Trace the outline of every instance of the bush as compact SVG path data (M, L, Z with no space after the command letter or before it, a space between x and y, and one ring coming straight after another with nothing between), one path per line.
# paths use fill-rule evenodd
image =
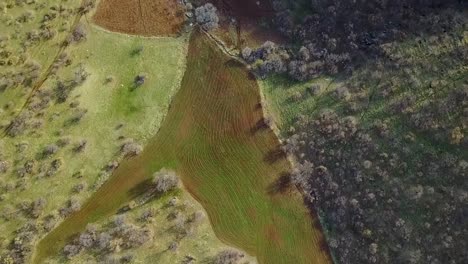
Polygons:
M72 213L77 211L80 210L81 206L81 203L76 198L72 198L66 203L66 207L60 209L60 214L62 217L66 217Z
M164 193L174 189L178 187L179 181L178 176L172 171L168 171L164 169L160 170L162 171L156 172L153 176L153 183L155 184L155 188L157 192Z
M74 146L73 151L79 153L77 152L81 152L86 148L87 144L87 140L83 139L81 140Z
M56 153L59 149L59 147L58 146L54 144L49 144L51 145L47 145L43 150L42 153L44 157L48 157Z
M131 55L139 55L143 52L144 48L144 47L140 45L141 46L137 46L134 50L133 49L131 53L133 54Z
M23 134L27 128L27 122L28 116L25 114L21 114L13 119L8 127L7 131L7 135L11 137L15 137Z
M75 256L79 254L82 249L80 246L71 244L72 245L66 245L64 248L64 252L65 256L69 259L71 259Z
M74 193L79 193L83 191L83 190L87 188L87 186L86 182L82 182L82 183L77 184L72 188L74 189L72 189Z
M80 42L86 39L87 33L87 32L83 24L79 23L75 28L67 39L67 43L65 44L76 43Z
M140 74L136 76L134 80L134 85L137 87L141 86L145 83L146 77L144 74Z
M244 254L236 250L230 249L218 253L214 260L213 264L237 264L244 256Z
M214 29L218 27L219 20L216 7L212 4L208 3L195 9L195 15L197 23L201 25L204 30L210 30Z
M33 218L37 218L40 216L46 205L46 201L43 197L39 198L32 203L31 210L31 215Z
M129 140L121 146L121 153L126 157L133 157L138 155L143 151L143 147L137 143L132 140Z

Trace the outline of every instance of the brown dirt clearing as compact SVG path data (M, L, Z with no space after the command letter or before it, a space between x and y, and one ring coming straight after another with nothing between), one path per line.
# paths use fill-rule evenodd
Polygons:
M184 13L183 6L176 1L172 0L101 0L93 18L94 23L108 30L135 35L152 36L173 36L178 34L182 28L184 20Z

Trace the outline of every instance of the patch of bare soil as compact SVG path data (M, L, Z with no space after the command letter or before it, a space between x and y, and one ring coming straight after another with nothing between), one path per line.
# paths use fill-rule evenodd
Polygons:
M151 36L173 36L180 32L184 21L184 7L175 0L101 0L93 19L94 23L109 30L119 32L136 35Z

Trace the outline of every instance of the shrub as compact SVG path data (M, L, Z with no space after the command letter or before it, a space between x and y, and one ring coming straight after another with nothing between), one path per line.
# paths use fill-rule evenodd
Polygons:
M120 258L120 262L123 263L131 263L134 259L134 255L128 254L125 255Z
M44 198L40 197L32 203L31 210L31 216L34 218L38 218L44 209L46 205L46 201Z
M77 143L73 149L74 152L81 152L86 148L87 144L87 140L83 139L81 140Z
M154 210L150 209L146 209L148 210L143 211L139 218L140 221L149 221L150 219L154 217L155 213L154 214Z
M251 62L251 57L253 50L251 48L247 47L245 47L242 51L242 58L248 62L251 63L252 61Z
M64 252L65 256L69 259L71 259L75 256L79 254L82 249L81 247L77 245L69 244L64 247Z
M179 245L176 241L172 241L174 242L171 242L168 248L168 249L172 251L176 251L178 249Z
M85 232L79 235L78 242L81 247L86 248L90 248L94 245L95 239L92 233Z
M226 250L224 250L217 254L217 255L214 260L214 264L237 264L244 256L244 254L236 250L230 249Z
M86 14L90 12L94 7L95 5L95 1L93 0L84 0L78 9L78 12L81 14Z
M70 145L70 141L71 141L69 137L63 137L61 138L57 141L57 145L60 147L64 147L68 145L69 143Z
M81 203L77 199L73 197L66 203L66 207L62 208L59 210L60 214L62 217L66 217L72 213L78 211L81 207Z
M136 76L134 80L134 85L137 87L141 86L145 83L146 77L144 74L140 74Z
M137 143L133 142L131 139L125 143L121 146L121 153L126 157L133 157L138 155L143 151L143 147Z
M79 123L83 118L86 114L87 113L87 109L83 109L79 108L80 109L77 109L73 112L71 117L70 117L66 123L66 124L71 125Z
M110 83L114 81L114 77L112 75L108 75L107 77L106 75L105 82L106 83Z
M74 86L78 86L82 84L86 81L90 74L89 74L81 65L79 69L75 71L73 80L72 80L71 84Z
M81 23L74 28L74 29L70 35L67 39L67 43L65 44L73 43L77 43L82 41L86 39L87 33L87 32L84 25Z
M56 153L59 149L59 147L55 144L51 144L46 146L45 147L42 152L42 153L44 157L48 157Z
M178 176L172 171L168 171L164 169L160 170L162 171L156 172L153 176L153 183L155 184L155 188L157 192L164 193L174 189L178 187L179 181Z
M144 47L140 45L141 46L137 46L132 52L132 55L139 55L143 52L144 48Z
M99 234L97 238L97 245L100 250L109 250L111 249L111 245L112 237L109 233L105 232L103 232Z
M322 87L320 85L316 84L313 85L307 88L306 89L307 92L314 96L319 95L322 89Z
M7 131L7 135L11 137L15 137L23 134L25 131L27 127L27 118L28 118L26 114L21 114L13 119L8 127Z
M109 163L105 166L105 170L108 172L111 172L118 168L119 164L119 162L117 161L113 161Z
M83 190L87 188L87 186L86 182L81 182L83 183L76 184L73 188L73 192L78 193L82 192Z
M141 246L151 240L152 236L152 233L150 229L138 229L134 227L128 229L123 238L123 246L126 248L135 248Z
M56 216L52 215L49 215L44 218L43 225L44 229L49 232L50 231L54 228L57 222Z
M334 97L338 100L348 101L351 97L351 95L347 87L343 86L338 88L337 88L334 93Z
M218 27L219 20L216 7L212 4L210 3L206 3L206 4L195 9L195 15L197 23L199 23L202 27L202 28L206 30L210 30L214 29Z

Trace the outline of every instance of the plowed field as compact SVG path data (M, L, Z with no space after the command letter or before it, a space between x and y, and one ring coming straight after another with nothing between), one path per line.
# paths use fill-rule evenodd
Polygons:
M101 0L93 19L96 24L111 31L137 35L150 36L170 36L175 35L181 30L184 20L184 16L183 7L175 0Z

